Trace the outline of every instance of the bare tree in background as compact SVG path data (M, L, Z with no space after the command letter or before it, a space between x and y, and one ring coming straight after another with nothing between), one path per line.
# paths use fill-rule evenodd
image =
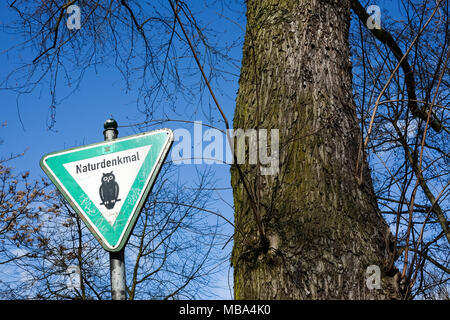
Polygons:
M164 167L140 217L126 248L127 288L129 299L190 299L211 294L208 283L216 271L220 271L224 258L216 249L222 247L225 240L221 232L222 222L217 221L217 216L204 210L211 200L212 181L209 175L200 176L196 188L179 185L172 177L177 174L177 167L169 164ZM21 270L18 278L14 277L9 285L0 286L0 291L3 298L64 299L110 299L109 264L108 256L78 216L60 195L50 207L34 211L36 220L31 226L40 225L31 231L24 229L25 236L20 239L12 236L20 248L21 255L7 262L12 271ZM13 251L9 246L0 256L11 255Z
M49 88L51 99L49 110L48 126L51 130L55 123L58 103L77 90L85 72L103 64L114 65L123 76L125 90L129 90L138 81L137 107L144 114L144 120L152 118L155 106L170 106L161 113L168 115L179 98L198 104L198 92L203 90L203 86L196 76L200 71L185 64L187 48L184 40L174 29L174 18L169 6L155 3L146 6L145 11L138 1L79 1L75 3L83 9L81 31L66 29L67 8L76 1L10 1L10 8L18 14L19 21L7 27L8 32L23 34L26 29L24 48L37 52L32 61L28 61L3 79L2 86L17 92L19 97L36 89ZM221 229L224 221L217 212L205 209L214 198L210 193L215 190L208 169L198 173L199 186L181 186L177 180L177 167L173 166L158 177L163 183L155 186L127 247L128 294L131 299L160 299L193 298L210 294L206 285L214 273L221 270L224 259L215 249L222 248L231 235L223 236ZM50 299L103 299L109 296L108 266L105 255L67 204L61 199L51 207L53 215L41 215L42 229L32 235L37 242L37 253L30 259L18 259L14 265L24 271L16 289L17 295L12 297ZM205 35L194 40L195 44L216 52L209 57L211 66L218 59L228 58L226 53L227 48L220 48L217 43L210 45ZM180 68L191 74L191 79L180 78ZM188 27L197 30L195 19L192 15ZM71 277L77 282L77 286L68 288L68 281ZM80 271L81 279L71 273L75 270ZM61 88L61 79L66 86Z
M26 259L32 259L37 256L37 252L34 247L36 243L35 235L41 231L42 227L40 216L43 212L43 206L47 206L45 212L51 212L56 208L51 205L55 198L55 194L49 191L49 183L44 180L34 180L30 178L29 172L17 172L10 166L11 160L24 156L24 154L12 155L8 158L0 159L0 276L0 299L15 298L22 298L21 291L25 289L20 280L18 274L17 264Z
M378 202L395 235L395 249L400 257L398 263L406 289L406 295L413 297L431 297L434 289L448 287L449 280L450 236L448 220L449 171L448 124L449 70L449 2L442 2L433 16L437 4L429 1L401 1L399 5L407 15L403 21L393 20L386 13L382 16L383 28L370 30L365 27L368 15L358 1L353 1L356 23L351 36L351 45L353 49L354 89L362 131L369 139L367 143Z
M4 27L7 32L23 37L24 42L19 45L20 50L25 50L34 57L32 61L25 61L3 78L0 87L14 90L20 96L38 89L48 90L51 98L49 105L48 127L53 129L56 119L57 106L77 90L86 72L103 67L114 67L122 75L124 92L132 91L137 94L136 103L137 109L142 112L146 120L153 119L155 110L160 114L172 115L177 102L181 101L190 105L188 115L207 112L201 105L205 85L196 66L189 61L192 56L186 40L177 27L175 18L168 1L162 0L144 2L140 1L101 0L97 1L63 1L59 0L37 1L16 0L9 2L10 9L16 11L18 19ZM208 74L209 81L226 77L228 73L238 72L238 60L230 57L229 53L239 42L228 44L215 37L217 32L199 25L194 15L185 2L177 1L177 9L188 17L184 27L191 36L191 41L202 56L202 63L210 67ZM66 25L69 15L66 9L75 3L82 11L80 29L69 30ZM218 0L219 11L223 11L227 4ZM12 55L17 46L5 52ZM214 117L210 116L212 122Z

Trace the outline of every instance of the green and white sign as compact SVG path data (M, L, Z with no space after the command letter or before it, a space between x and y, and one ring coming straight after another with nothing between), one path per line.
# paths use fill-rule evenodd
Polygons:
M120 251L126 243L156 178L173 141L173 132L169 129L162 129L131 136L47 154L41 160L40 164L42 168L80 216L94 235L105 249L109 251Z

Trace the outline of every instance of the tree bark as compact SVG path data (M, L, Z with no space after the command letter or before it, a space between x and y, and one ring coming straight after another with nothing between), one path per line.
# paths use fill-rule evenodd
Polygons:
M392 267L394 259L392 236L378 209L367 163L362 159L364 171L363 181L359 182L355 175L361 138L352 93L352 75L348 39L350 16L350 0L247 0L247 26L234 122L234 129L280 129L279 174L265 176L260 174L260 165L241 164L244 179L251 190L250 196L245 190L242 177L234 164L231 169L234 198L236 231L231 261L234 268L234 291L236 299L376 299L401 298L398 269ZM366 283L368 276L365 271L371 264L381 268L381 289L369 289ZM263 225L264 235L259 234L252 208L251 201L255 202Z

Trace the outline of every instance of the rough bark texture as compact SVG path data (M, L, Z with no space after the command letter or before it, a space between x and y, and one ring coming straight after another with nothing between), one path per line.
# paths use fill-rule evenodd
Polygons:
M351 64L349 58L348 32L350 19L350 0L247 0L247 31L244 47L240 83L233 128L280 129L280 170L277 176L260 176L258 165L243 165L241 168L260 210L268 245L260 241L249 198L243 187L241 176L235 166L231 168L234 197L236 230L232 258L235 298L240 299L371 299L400 298L397 269L390 267L393 260L391 232L378 210L367 165L364 162L364 180L360 185L355 176L358 149L361 138L352 95ZM366 269L370 264L381 267L382 278L381 289L369 290L366 285Z

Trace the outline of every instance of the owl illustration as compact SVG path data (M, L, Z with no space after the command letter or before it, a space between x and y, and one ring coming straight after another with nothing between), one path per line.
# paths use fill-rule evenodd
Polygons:
M99 205L103 205L109 210L113 209L115 205L121 199L118 199L119 191L119 185L115 180L115 176L112 171L109 173L103 173L99 190L99 194L102 201Z

